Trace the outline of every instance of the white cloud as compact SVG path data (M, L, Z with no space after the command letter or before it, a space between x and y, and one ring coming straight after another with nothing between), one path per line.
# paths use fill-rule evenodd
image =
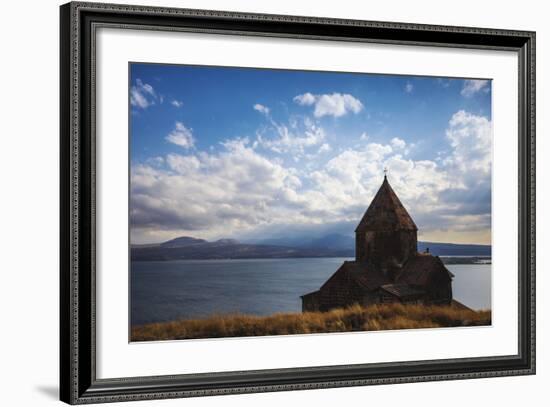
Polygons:
M130 101L131 105L138 108L145 109L150 106L155 104L155 100L158 98L152 86L144 82L140 79L136 79L136 84L130 88Z
M326 142L323 130L311 123L298 133L290 132L286 126L276 124L277 137L270 139L232 138L222 143L221 149L185 155L173 154L131 167L131 212L133 241L153 241L185 234L206 238L219 238L284 226L326 225L327 221L354 225L365 211L380 185L387 167L390 182L424 234L430 236L442 236L452 232L467 239L469 233L484 234L490 227L491 122L488 118L459 110L450 118L445 135L449 145L447 152L441 154L441 160L412 159L405 155L409 145L402 139L395 137L385 143L365 142L362 146L336 151ZM293 153L310 149L317 158L318 167L310 170L299 162L291 164L268 154L275 150ZM172 133L181 133L193 140L191 132L180 122ZM264 155L259 147L267 148Z
M313 188L317 193L308 192L327 213L332 220L356 222L366 209L380 185L386 166L389 170L388 177L404 203L414 216L433 209L439 205L437 197L439 193L450 186L449 178L435 162L423 160L417 161L404 158L395 152L390 144L369 143L362 149L345 150L332 159L320 170L312 173Z
M169 142L177 145L186 149L192 148L194 145L194 138L191 129L187 128L184 124L180 122L175 122L175 128L167 135L165 139Z
M269 160L253 150L246 139L235 139L224 143L222 151L212 154L204 152L192 155L169 154L166 158L166 167L159 169L147 164L134 165L131 170L131 214L134 236L150 236L163 230L167 237L174 230L201 236L223 235L236 230L246 230L253 226L275 222L282 222L286 219L301 217L296 212L295 205L300 204L300 198L296 191L301 185L300 179L295 175L293 170Z
M265 115L268 115L270 111L271 110L267 107L261 104L258 103L253 106L253 109Z
M156 156L156 157L147 158L146 163L154 167L158 167L162 166L165 162L165 161L164 157L160 156Z
M396 137L392 138L390 142L393 148L397 149L401 149L405 148L406 144L406 142L399 138Z
M192 172L200 169L201 163L197 157L192 155L187 156L183 156L178 154L169 154L166 158L166 163L170 169L180 174L184 174Z
M407 82L404 89L406 93L411 93L413 91L414 87L412 83L411 82Z
M448 128L446 132L446 136L449 141L453 151L444 161L446 165L463 174L467 174L471 177L476 177L480 178L486 175L490 174L492 161L492 122L483 116L479 116L460 110L453 115L449 122Z
M171 105L177 108L181 108L183 106L183 102L178 100L172 100L171 103Z
M255 147L260 147L279 154L290 154L295 161L303 157L313 149L323 144L326 138L325 130L308 117L304 117L299 120L295 117L288 125L277 122L270 117L268 117L269 126L263 128L257 134L257 138L253 145Z
M485 92L489 92L489 80L465 80L461 91L461 95L466 97L470 97L477 93L481 91Z
M368 136L367 132L363 132L360 137L360 140L364 141L368 141L369 139L369 134Z
M305 149L319 145L325 140L325 133L323 129L314 125L307 128L302 132L291 131L287 126L276 124L277 137L273 138L266 138L260 135L258 137L258 144L263 147L277 153L291 153L299 155L303 154Z
M314 105L314 116L318 118L325 116L341 117L350 112L356 114L360 112L363 108L363 105L360 100L349 94L334 93L330 94L314 95L308 92L304 94L294 97L294 102L305 106Z
M450 148L443 161L429 160L416 160L404 157L409 147L405 141L396 137L387 144L369 143L358 149L347 149L335 156L321 169L312 173L310 177L313 182L312 190L304 193L317 201L319 211L324 210L332 220L353 222L361 215L379 187L384 168L389 168L388 176L392 185L426 236L449 236L466 242L471 232L482 237L490 227L491 161L491 123L486 117L474 115L460 110L451 117L446 133Z
M302 105L312 105L314 104L316 100L316 96L308 92L307 93L300 95L294 97L293 100L295 103Z
M319 146L318 153L322 153L331 151L332 150L331 146L327 143L323 143L320 147Z

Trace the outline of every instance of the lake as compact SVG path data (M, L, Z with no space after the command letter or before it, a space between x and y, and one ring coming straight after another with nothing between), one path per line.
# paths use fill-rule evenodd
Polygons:
M238 313L261 315L268 315L279 312L301 312L301 295L317 290L338 268L348 258L293 258L287 259L196 260L166 261L144 261L132 262L130 291L131 297L131 324L136 325L182 319L206 317L213 314ZM455 265L446 265L455 276L453 283L453 298L474 309L491 308L491 265L483 264Z

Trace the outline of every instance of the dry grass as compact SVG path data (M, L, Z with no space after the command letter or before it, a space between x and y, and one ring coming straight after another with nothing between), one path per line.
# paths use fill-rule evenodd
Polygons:
M205 319L184 320L162 323L157 323L133 327L131 333L131 341L143 341L256 336L338 332L384 330L491 325L491 310L474 311L453 306L438 306L385 304L365 307L356 305L343 309L337 309L327 312L315 312L276 314L265 317L238 314L213 316Z

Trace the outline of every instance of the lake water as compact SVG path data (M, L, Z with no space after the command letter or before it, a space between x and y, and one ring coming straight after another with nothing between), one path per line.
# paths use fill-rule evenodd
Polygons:
M346 258L307 258L305 259L262 259L216 260L148 261L132 262L131 279L131 324L136 325L180 319L205 317L213 314L238 313L261 315L268 315L278 312L301 312L301 295L317 290L337 269ZM453 295L455 299L474 309L491 308L491 265L483 264L471 265L447 265L448 269L455 275L453 282Z

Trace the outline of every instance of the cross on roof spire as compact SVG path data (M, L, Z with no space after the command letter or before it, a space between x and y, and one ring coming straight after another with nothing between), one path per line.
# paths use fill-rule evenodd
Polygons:
M384 178L386 178L388 170L387 167L384 167L384 171L383 169L384 174Z

